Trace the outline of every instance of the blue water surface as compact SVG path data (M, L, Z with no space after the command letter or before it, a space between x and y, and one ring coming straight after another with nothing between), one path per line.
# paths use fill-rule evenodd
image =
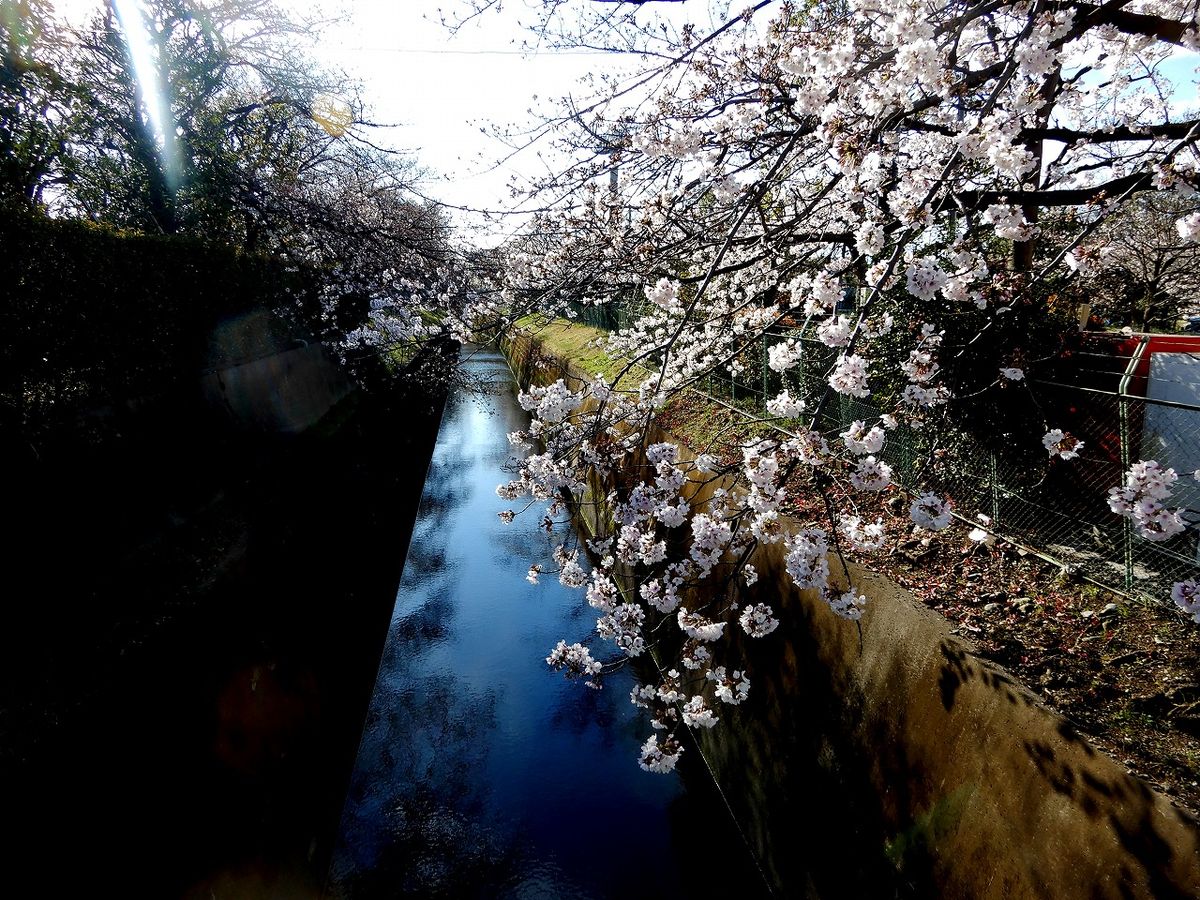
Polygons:
M623 670L595 691L550 672L544 658L559 639L581 640L593 631L595 616L578 591L566 589L551 575L532 588L523 578L532 561L553 568L550 548L564 536L545 534L537 507L505 526L496 514L512 504L497 498L495 486L510 478L507 433L528 426L503 356L476 349L465 363L469 374L489 385L482 391L458 390L448 401L425 487L345 808L331 874L332 894L344 897L450 896L606 898L759 895L758 876L714 787L702 777L648 775L637 767L638 747L652 729L628 698L635 676Z

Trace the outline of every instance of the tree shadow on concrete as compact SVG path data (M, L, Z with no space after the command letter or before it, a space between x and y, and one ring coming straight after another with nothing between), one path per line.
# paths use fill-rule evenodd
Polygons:
M1196 860L1177 859L1177 849L1160 827L1164 813L1186 832L1198 829L1195 820L1153 791L1143 780L1120 770L1116 763L1097 751L1071 723L1043 707L1042 702L1000 668L948 639L939 646L943 659L938 681L945 711L953 711L962 686L975 682L999 694L1008 704L1042 708L1050 728L1044 734L1022 737L1020 747L1050 790L1072 802L1088 819L1109 827L1127 857L1120 864L1116 886L1123 897L1148 896L1178 900L1196 896L1197 884L1179 881L1184 871L1194 878L1199 870Z

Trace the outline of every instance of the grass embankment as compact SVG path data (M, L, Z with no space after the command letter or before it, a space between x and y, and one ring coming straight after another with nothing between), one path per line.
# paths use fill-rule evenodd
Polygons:
M540 342L546 351L567 361L576 368L589 375L610 378L620 373L625 364L606 352L604 348L609 333L601 329L560 318L549 319L541 316L530 315L518 320L517 325ZM646 370L637 365L636 373L643 378ZM623 386L636 389L636 384Z
M739 405L717 400L697 388L676 393L658 414L658 422L662 428L678 438L695 454L710 453L725 461L740 460L740 447L749 440L780 433L769 424L755 421L753 417L762 413L755 409L737 409ZM605 349L608 335L604 330L561 318L548 319L528 315L516 324L536 338L546 352L566 361L581 372L611 380L622 373L629 361L609 354ZM653 370L636 363L621 376L616 389L636 392L640 382Z

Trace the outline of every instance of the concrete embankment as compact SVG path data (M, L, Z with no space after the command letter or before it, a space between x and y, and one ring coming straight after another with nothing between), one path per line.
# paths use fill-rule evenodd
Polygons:
M782 622L771 638L752 642L734 628L717 660L744 661L754 686L747 705L723 709L719 727L696 736L705 758L769 878L783 896L1001 898L1188 898L1200 896L1200 834L1194 821L1113 760L1093 748L1070 724L1001 668L978 655L971 644L952 634L948 622L884 577L851 565L850 578L871 601L859 626L837 618L813 592L795 590L785 571L779 546L760 548L754 561L760 580L740 598L745 602L769 602ZM514 369L525 383L580 375L525 335L506 348ZM605 531L603 514L585 515L588 530ZM594 485L592 495L603 496L607 486ZM672 439L660 431L651 440Z

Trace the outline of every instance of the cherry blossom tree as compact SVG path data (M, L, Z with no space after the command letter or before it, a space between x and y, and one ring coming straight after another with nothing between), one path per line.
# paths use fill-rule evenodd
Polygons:
M514 503L509 520L535 500L565 514L564 499L604 485L614 533L587 546L593 565L585 574L579 548L564 544L530 579L554 569L597 610L599 642L557 645L548 663L595 685L621 660L670 649L660 683L636 689L632 701L650 710L655 731L642 748L643 768L668 772L681 754L680 729L713 727L723 705L740 703L751 688L743 669L716 665L715 646L728 628L768 640L779 622L769 604L741 605L735 584L754 582L757 547L780 544L792 582L817 593L839 617L857 621L872 600L837 561L882 547L885 527L860 515L858 500L890 488L894 474L880 454L899 424L933 436L908 509L915 530L949 528L954 506L941 484L948 451L935 435L970 421L982 402L1026 417L1023 434L1040 465L1069 465L1084 446L1032 403L1023 367L1053 353L1075 324L1075 307L1106 274L1105 225L1144 195L1195 193L1200 119L1176 116L1167 62L1198 48L1197 3L1186 0L756 2L744 8L708 4L725 18L701 27L694 4L546 0L525 4L542 45L611 50L629 69L595 81L592 101L567 100L547 124L564 164L535 187L529 202L543 211L528 242L511 246L504 277L482 310L504 324L533 309L564 316L584 305L623 304L637 313L606 342L618 370L585 384L532 386L519 397L534 423L510 440L529 451L517 476L497 492ZM689 454L648 437L656 413L711 374L729 374L769 343L769 366L783 387L758 416L779 431L745 439L734 455ZM1167 501L1174 474L1148 461L1135 465L1110 502L1150 539L1166 539L1187 525ZM879 415L831 432L827 413L840 397L871 404ZM789 519L797 489L821 494L824 514L818 521ZM811 340L829 351L821 379L801 378ZM1182 582L1173 591L1178 606L1200 618L1195 582ZM1177 221L1180 241L1200 241L1200 213ZM702 484L712 494L702 506L689 502ZM466 14L490 15L493 3L481 2Z

